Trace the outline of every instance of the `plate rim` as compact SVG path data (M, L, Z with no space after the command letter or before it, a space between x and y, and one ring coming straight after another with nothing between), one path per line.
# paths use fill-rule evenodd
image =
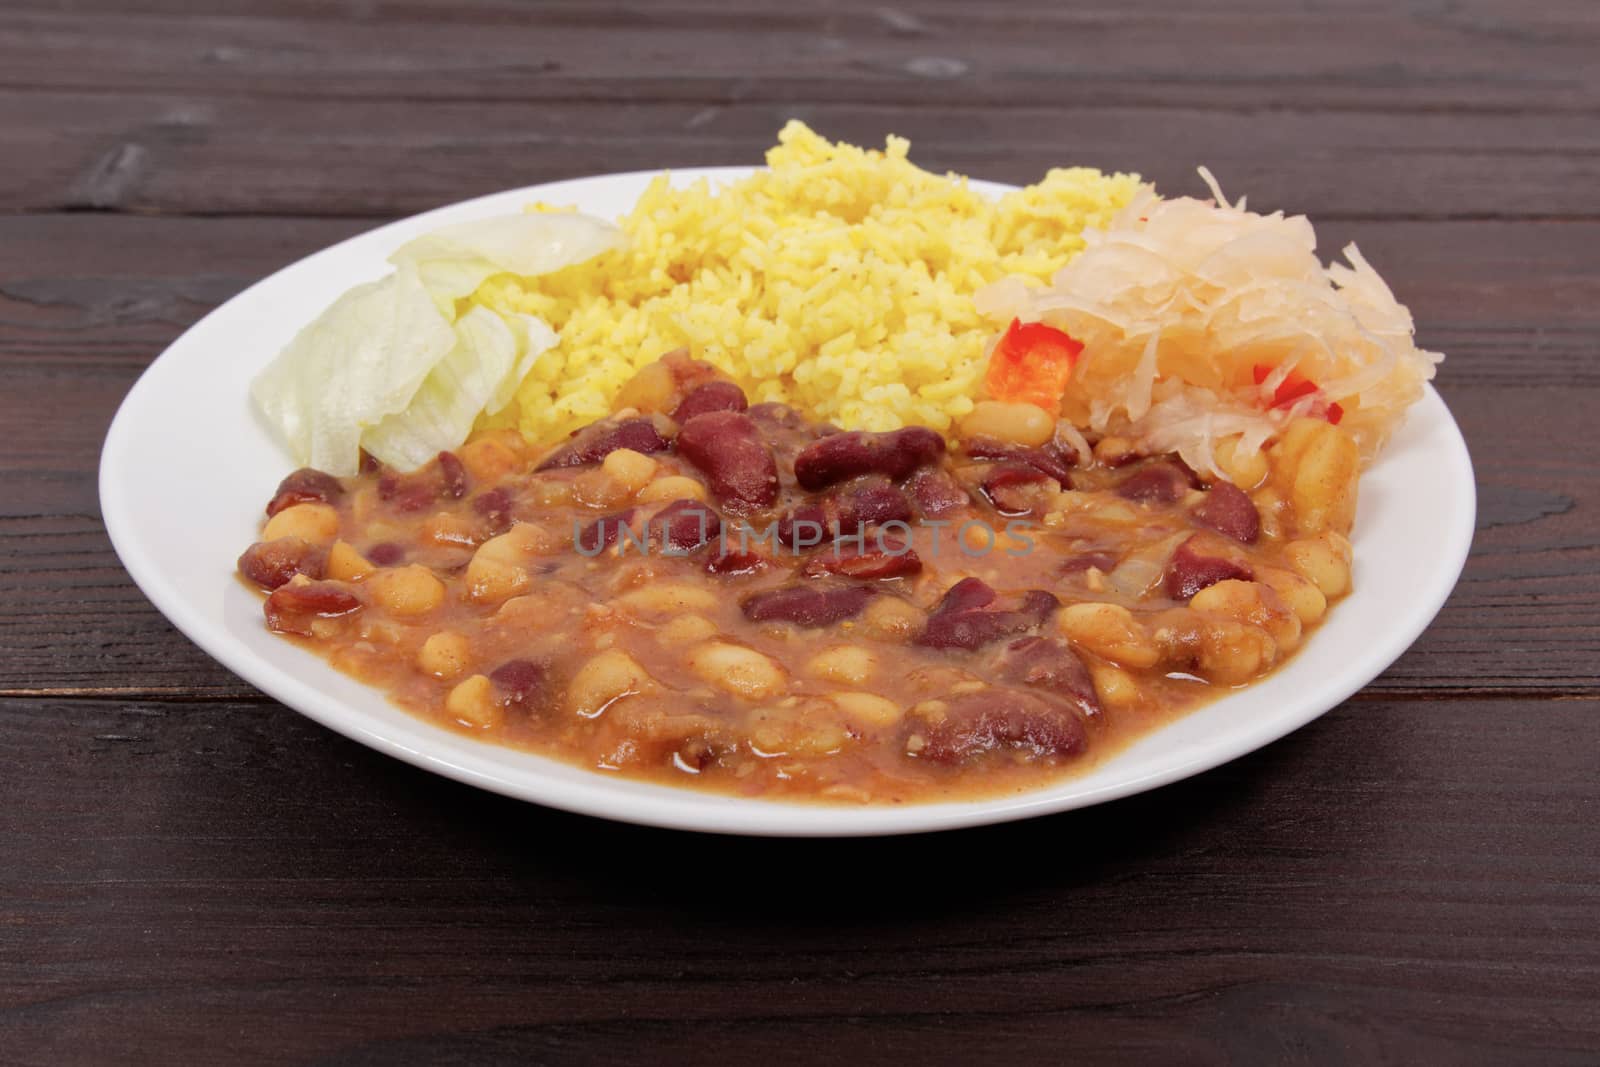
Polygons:
M575 766L534 753L465 738L484 758L453 759L415 743L427 732L459 737L406 712L416 729L372 729L360 721L366 716L262 661L225 629L205 619L144 551L120 478L124 446L171 353L190 337L282 275L300 271L355 244L376 243L391 230L412 228L439 216L467 215L493 201L547 196L553 188L605 182L645 182L663 173L686 179L738 178L760 169L751 165L640 170L556 180L480 195L384 223L318 249L257 280L189 326L143 369L124 397L107 430L101 452L97 483L101 516L117 556L143 594L184 636L241 679L298 713L358 743L426 770L488 791L561 810L651 827L752 836L847 837L931 832L1007 822L1091 806L1154 789L1234 761L1306 726L1362 689L1404 653L1431 624L1457 584L1469 554L1476 525L1477 493L1471 458L1458 424L1433 385L1425 385L1423 404L1438 405L1444 444L1458 463L1451 467L1453 498L1462 505L1438 542L1441 566L1431 571L1400 625L1385 634L1379 652L1286 715L1275 717L1226 746L1213 746L1147 774L1060 796L1056 791L1072 782L1071 774L1033 791L960 801L860 806L747 798L607 776L597 771L578 769L584 780L564 780ZM508 752L528 767L517 781L484 767ZM1002 192L1016 187L974 178L970 184L982 192ZM302 652L329 671L334 669L308 650Z

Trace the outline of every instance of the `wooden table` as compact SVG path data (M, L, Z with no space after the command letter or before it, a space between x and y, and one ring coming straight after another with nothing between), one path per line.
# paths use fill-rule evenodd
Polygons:
M381 0L182 3L35 0L0 8L0 875L0 1059L8 1063L285 1061L859 1062L865 1060L1593 1062L1600 1049L1600 789L1598 447L1600 443L1600 8L1592 0L1205 4L1136 0L1099 4L631 3ZM1414 310L1423 344L1449 353L1438 383L1473 448L1481 492L1477 544L1456 595L1414 649L1358 696L1286 741L1192 781L1098 809L997 829L868 843L716 839L610 825L481 794L374 754L263 698L191 646L146 603L113 556L96 510L96 457L109 417L139 372L194 319L267 272L385 219L507 186L610 170L754 161L788 115L858 144L904 133L924 165L1023 182L1064 161L1138 170L1170 192L1198 192L1201 161L1255 206L1310 213L1328 254L1353 238Z

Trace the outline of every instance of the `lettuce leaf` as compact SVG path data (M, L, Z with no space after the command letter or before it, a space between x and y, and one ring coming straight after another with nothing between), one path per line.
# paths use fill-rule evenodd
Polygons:
M621 246L625 237L617 227L588 215L559 213L528 213L475 220L446 226L408 242L390 257L391 264L416 266L429 290L444 307L472 294L486 279L501 272L531 277L550 273Z
M544 353L555 347L559 340L558 334L543 320L531 315L519 314L510 317L514 323L519 323L526 335L525 346L514 370L500 381L484 408L485 414L494 415L508 406L515 398L524 379L528 376Z
M622 232L608 223L583 215L535 213L495 217L448 226L407 243L391 257L395 273L346 292L300 333L252 383L251 393L260 411L277 430L298 462L341 477L357 473L362 448L400 470L410 470L464 441L480 413L503 410L537 359L557 343L556 334L540 319L474 307L458 317L458 302L494 274L511 273L530 278L568 267L623 244Z
M455 328L456 346L428 375L403 412L387 416L363 435L362 446L377 459L398 469L409 470L422 465L442 451L454 449L466 439L481 411L492 413L505 406L536 359L556 344L558 336L541 320L528 316L514 316L511 321L484 307L474 306L457 321Z
M387 416L404 410L432 369L456 346L456 334L449 321L439 312L415 268L408 265L378 281L358 286L340 297L294 339L252 384L252 395L265 416L279 430L298 462L340 477L358 472L362 432Z

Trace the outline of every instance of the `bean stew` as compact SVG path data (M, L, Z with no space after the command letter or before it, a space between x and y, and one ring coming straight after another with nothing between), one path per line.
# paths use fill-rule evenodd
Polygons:
M351 480L302 469L286 477L269 504L260 539L239 557L239 574L265 592L265 622L433 722L598 770L750 796L886 803L965 798L1031 789L1107 755L1138 735L1281 664L1351 584L1349 541L1360 459L1350 437L1324 419L1299 418L1257 454L1216 456L1227 478L1202 479L1174 455L1146 455L1114 436L1091 440L1030 404L979 403L950 439L922 426L870 434L811 423L781 404L757 403L707 365L673 352L624 387L613 415L542 449L512 431L484 431L417 471L403 474L372 463Z

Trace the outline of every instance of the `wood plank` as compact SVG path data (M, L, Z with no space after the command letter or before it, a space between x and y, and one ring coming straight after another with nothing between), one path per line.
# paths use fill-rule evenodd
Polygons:
M0 357L12 365L24 362L144 366L182 330L214 306L259 278L318 249L379 224L376 220L283 218L159 219L78 214L0 217ZM1427 222L1374 222L1330 220L1317 225L1323 256L1334 256L1344 244L1354 240L1414 313L1422 345L1450 354L1440 382L1446 387L1486 385L1532 388L1600 385L1600 366L1591 358L1600 340L1600 223L1479 221Z
M0 23L0 639L0 1059L8 1063L273 1062L1060 1062L1343 1062L1591 1064L1600 1041L1597 745L1600 741L1600 548L1593 531L1600 362L1600 221L1592 194L1600 151L1600 7L1591 0L1341 0L1340 4L895 0L887 5L769 0L213 0L201 15L189 0L8 0ZM922 163L1016 181L1067 160L1141 170L1170 190L1190 190L1200 161L1255 205L1311 212L1328 252L1355 238L1415 311L1424 343L1451 353L1439 384L1474 448L1480 495L1479 532L1463 583L1419 645L1358 697L1262 752L1153 794L1030 824L888 841L781 842L667 834L569 816L472 791L380 756L258 696L166 625L121 572L100 527L93 472L107 420L134 377L181 329L259 276L383 218L523 182L634 167L751 161L788 114L857 142L905 133Z
M1344 708L1257 754L1157 793L1044 821L951 835L870 841L784 842L673 835L563 815L459 787L368 751L273 705L8 701L0 739L20 773L0 779L0 1027L11 1063L170 1061L199 1046L216 1060L254 1062L268 1033L273 1058L361 1062L567 1059L581 1051L622 1061L703 1062L708 1047L729 1062L799 1062L799 1049L845 1063L880 1055L1016 1062L1053 1058L1066 1041L1082 1056L1213 1062L1340 1054L1384 1062L1582 1062L1600 1040L1593 979L1600 952L1592 868L1600 843L1591 755L1600 736L1600 706L1595 701L1368 703Z
M800 116L829 137L878 146L889 132L911 137L914 159L927 167L1024 184L1039 179L1049 167L1073 163L1138 172L1168 191L1203 193L1195 167L1206 163L1231 193L1248 192L1251 203L1329 218L1596 217L1593 189L1600 180L1600 126L1587 114L1469 114L1429 111L1379 113L1211 110L1182 106L1137 109L1046 97L1003 108L955 104L939 109L818 101L492 102L330 99L311 109L272 99L204 94L106 94L0 91L0 135L27 167L0 170L0 211L106 210L169 214L398 215L510 186L600 172L716 164L757 164L787 118Z
M501 1L449 6L367 3L285 5L281 14L243 3L202 15L173 1L134 10L101 2L93 19L61 4L12 11L0 27L0 86L156 92L195 89L319 101L335 97L485 100L875 101L918 107L1070 97L1085 105L1172 105L1247 108L1478 108L1498 110L1594 110L1600 75L1590 61L1600 33L1593 6L1576 2L1515 9L1486 0L1457 4L1354 4L1334 19L1314 8L1259 3L1219 5L995 5L944 3L875 7L833 2L798 7L774 4L592 4L576 0L529 9Z
M0 421L10 433L0 465L0 571L6 595L0 609L0 692L241 695L251 691L165 624L125 577L100 529L93 477L105 426L139 370L182 328L255 277L365 225L353 220L149 219L78 216L0 218L0 351L11 388L0 393ZM1600 384L1592 353L1600 336L1600 225L1484 223L1328 225L1326 238L1356 238L1416 310L1425 342L1451 352L1439 382L1472 447L1480 476L1479 539L1462 585L1435 625L1373 688L1388 691L1588 691L1600 683L1600 636L1591 606L1600 596L1600 571L1585 503L1600 497L1600 478L1580 443L1595 439L1584 402Z
M188 220L120 217L80 214L0 217L0 355L10 366L24 362L68 366L95 364L143 369L173 339L207 312L257 280L321 248L378 225L372 220L287 219ZM50 451L56 444L41 436L40 445Z

